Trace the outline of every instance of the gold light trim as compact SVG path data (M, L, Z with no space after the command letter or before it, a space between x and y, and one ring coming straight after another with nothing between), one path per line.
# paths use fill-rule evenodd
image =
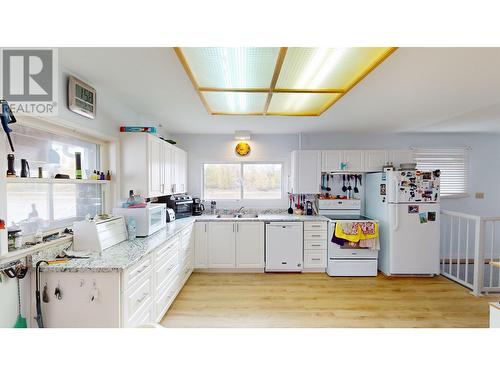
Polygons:
M174 48L179 59L208 113L212 115L248 115L253 116L266 115L289 116L319 116L333 105L393 53L398 48L390 47L349 48L257 48L181 48Z

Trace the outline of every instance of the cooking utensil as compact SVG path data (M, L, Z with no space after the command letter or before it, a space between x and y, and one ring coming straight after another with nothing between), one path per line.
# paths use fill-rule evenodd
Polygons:
M355 182L354 193L359 193L359 188L357 187L358 181L358 175L356 175L354 176Z
M288 214L293 214L292 201L293 203L293 195L290 194L289 199L289 203Z
M343 183L342 190L343 192L347 192L347 187L345 181L346 183L346 175L342 175Z
M18 304L18 315L15 324L13 328L27 328L27 323L26 318L22 316L21 298L20 283L19 278L17 278L17 284Z
M326 182L327 180L326 187L326 191L329 191L327 192L331 191L331 189L329 185L330 185L330 177L328 173L326 176Z

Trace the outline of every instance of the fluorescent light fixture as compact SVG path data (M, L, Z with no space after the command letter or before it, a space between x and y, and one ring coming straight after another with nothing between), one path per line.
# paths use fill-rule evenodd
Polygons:
M249 140L251 139L251 135L250 131L242 130L237 130L239 131L235 131L234 139L237 140Z
M317 116L322 114L394 52L396 48L383 47L331 48L253 48L174 48L177 55L200 98L209 113L215 115L270 115Z

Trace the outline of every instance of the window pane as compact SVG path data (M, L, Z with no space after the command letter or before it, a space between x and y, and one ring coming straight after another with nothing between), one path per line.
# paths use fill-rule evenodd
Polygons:
M243 164L244 188L244 199L281 199L281 164Z
M7 184L7 214L9 226L16 225L20 226L23 235L35 233L39 229L43 231L72 225L73 221L83 220L88 213L92 217L102 213L103 207L101 185L95 184L70 184L20 183Z
M11 135L16 149L15 169L19 176L21 168L21 158L27 159L29 163L31 177L38 177L38 167L41 166L44 172L44 178L51 177L58 173L64 174L68 174L71 178L75 178L75 152L81 152L82 162L83 178L87 178L94 169L99 169L98 163L99 145L88 142L75 138L54 134L44 131L16 124Z
M50 219L50 211L49 202L50 184L23 184L17 183L15 184L7 184L7 216L8 226L19 225L23 234L35 233L38 228L42 229L47 227Z
M204 164L204 199L241 199L240 187L241 179L241 171L240 164Z

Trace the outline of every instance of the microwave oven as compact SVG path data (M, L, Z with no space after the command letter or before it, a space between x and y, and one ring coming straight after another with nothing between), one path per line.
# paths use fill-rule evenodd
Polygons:
M165 227L166 225L166 204L160 203L149 203L146 207L138 208L115 208L112 212L116 215L121 215L125 217L134 217L136 221L136 236L141 237L145 237L150 235Z

